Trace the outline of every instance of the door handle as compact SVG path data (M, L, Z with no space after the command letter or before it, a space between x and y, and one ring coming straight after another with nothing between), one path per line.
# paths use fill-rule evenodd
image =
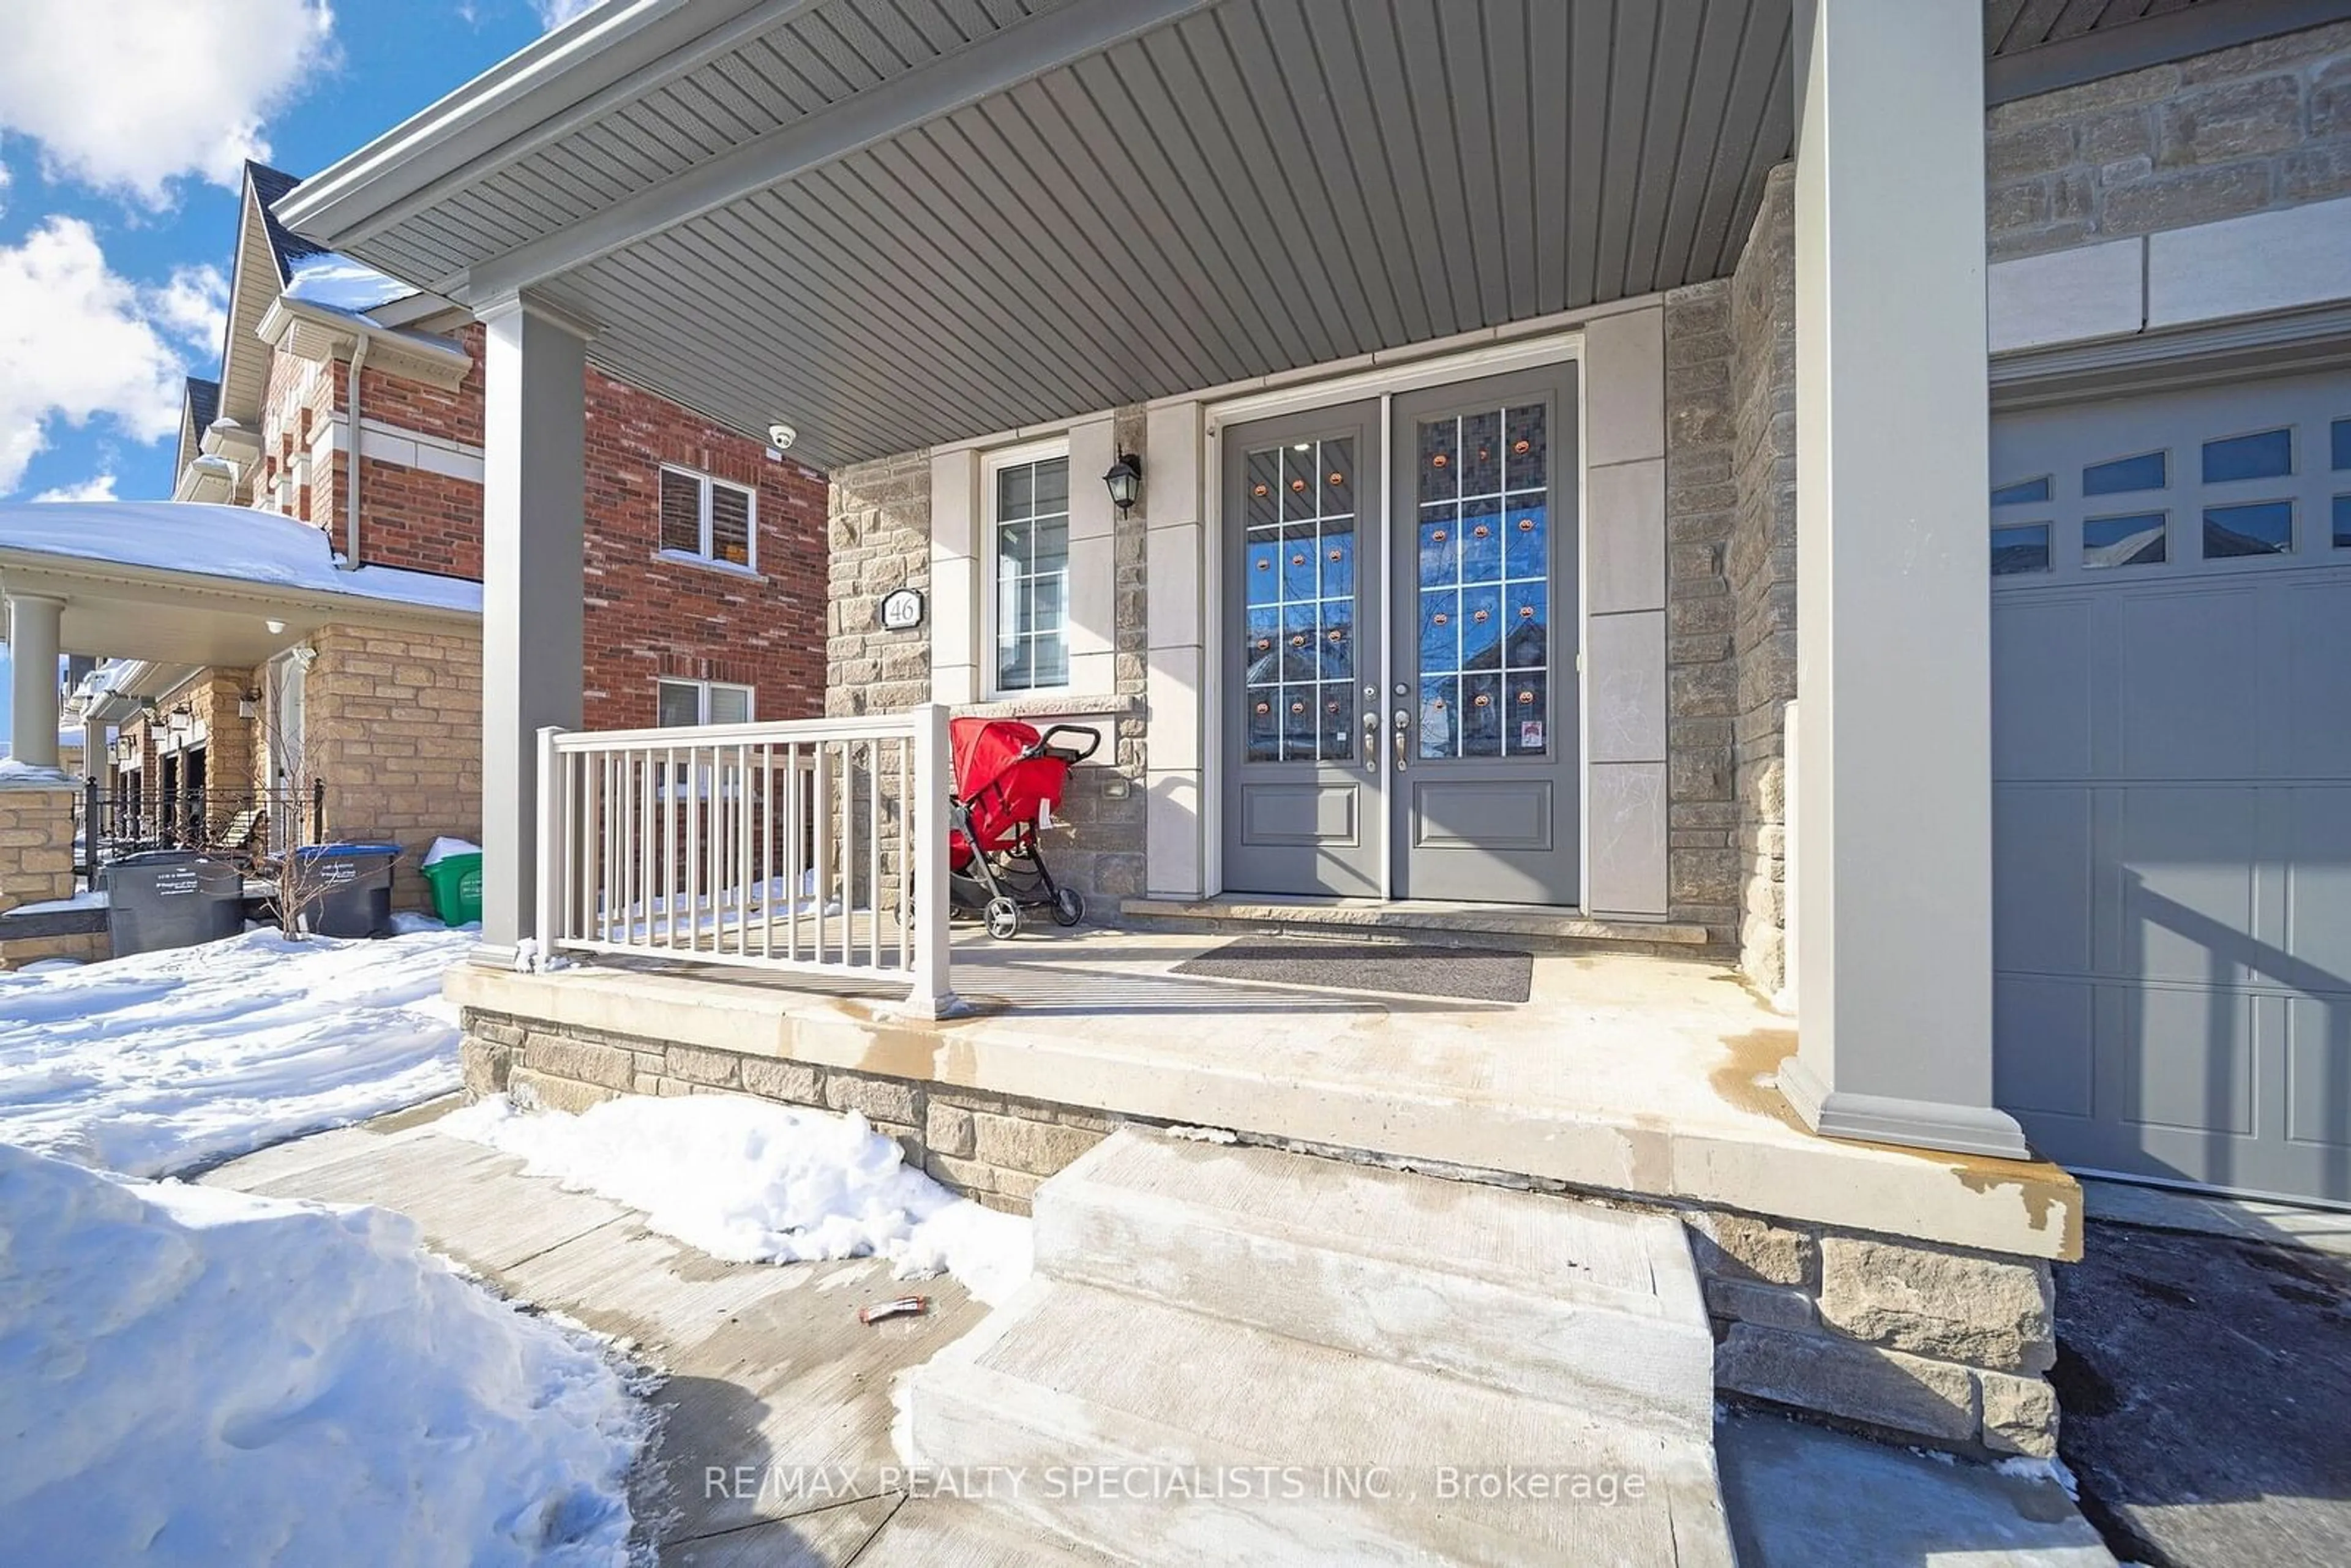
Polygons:
M1411 721L1409 712L1406 708L1400 706L1394 711L1392 734L1394 738L1395 767L1399 773L1408 768L1406 737Z
M1379 762L1378 754L1378 739L1379 719L1375 711L1366 711L1363 717L1364 741L1364 765L1367 772L1377 773Z

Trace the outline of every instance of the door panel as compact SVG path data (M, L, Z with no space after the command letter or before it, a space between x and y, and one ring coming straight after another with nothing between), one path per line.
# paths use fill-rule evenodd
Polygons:
M1397 562L1388 612L1396 630L1386 722L1401 768L1392 804L1392 887L1396 897L1572 904L1579 894L1577 829L1576 545L1573 364L1435 389L1394 400L1391 479Z
M1365 825L1385 821L1377 736L1368 745L1361 720L1376 713L1379 650L1378 536L1358 513L1358 490L1377 495L1364 465L1376 455L1377 402L1362 402L1298 416L1228 426L1224 433L1227 610L1225 636L1226 886L1234 891L1377 896L1381 891L1378 835Z
M2335 372L2126 397L2001 415L1993 425L1991 496L1994 1091L2043 1154L2078 1169L2337 1203L2351 1200L2351 538L2338 543L2332 519L2351 513L2351 379ZM2108 538L2158 515L2169 518L2164 551L2118 553ZM2249 442L2272 456L2249 463Z

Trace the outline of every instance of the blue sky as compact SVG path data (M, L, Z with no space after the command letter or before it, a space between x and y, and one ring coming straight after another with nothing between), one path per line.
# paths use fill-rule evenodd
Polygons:
M0 499L60 495L167 498L182 374L214 374L237 211L237 170L248 153L299 175L321 169L517 49L586 0L9 0L9 50L0 54Z

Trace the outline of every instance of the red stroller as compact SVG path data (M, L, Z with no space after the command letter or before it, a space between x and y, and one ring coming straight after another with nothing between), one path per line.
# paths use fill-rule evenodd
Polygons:
M949 888L952 908L980 913L991 937L1007 940L1019 932L1023 909L1049 908L1057 925L1073 926L1082 918L1083 902L1076 890L1056 885L1041 856L1038 829L1063 797L1070 768L1099 749L1098 731L1060 725L1043 732L1019 721L963 718L951 721L951 751L956 794L949 808ZM1065 734L1083 739L1082 748L1055 746L1055 738Z

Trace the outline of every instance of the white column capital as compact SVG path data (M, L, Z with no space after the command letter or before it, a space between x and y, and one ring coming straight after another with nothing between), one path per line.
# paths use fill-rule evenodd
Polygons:
M475 319L487 325L522 315L544 322L585 341L592 340L600 332L596 324L549 301L536 290L525 289L504 292L471 301L469 307Z

